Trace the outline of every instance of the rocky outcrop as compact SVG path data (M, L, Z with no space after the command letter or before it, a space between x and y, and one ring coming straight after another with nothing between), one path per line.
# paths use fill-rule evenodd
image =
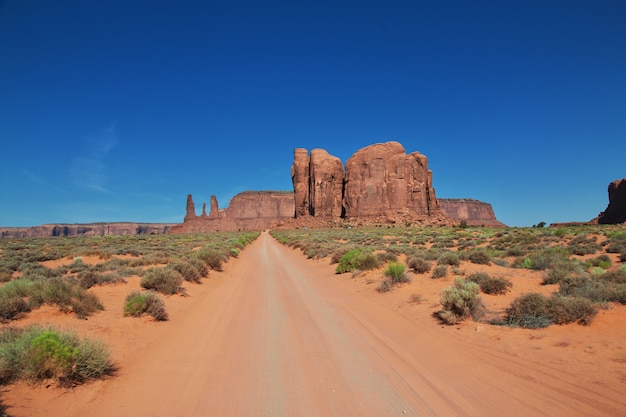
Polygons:
M291 174L294 193L295 217L302 217L310 214L309 189L310 177L309 170L310 162L308 150L301 148L296 148L294 151L294 161L291 170Z
M184 218L184 221L188 221L193 219L197 217L195 211L195 206L191 194L188 194L187 198L186 207L186 214Z
M369 146L358 151L347 161L344 196L345 217L352 218L403 215L410 215L420 217L442 216L432 183L432 174L428 167L428 159L417 151L407 155L402 145L397 142L388 142Z
M214 219L216 219L220 217L219 212L219 208L217 199L218 198L214 195L211 196L210 205L210 209L209 218Z
M600 224L617 224L626 222L626 178L614 181L608 186L608 191L609 203L605 211L601 213L594 221Z
M438 199L440 207L444 213L458 224L464 222L470 226L480 226L501 227L506 226L496 218L491 204L472 199L442 199Z
M6 227L0 228L0 237L7 238L57 237L84 236L130 235L166 234L175 224L146 223L113 222L111 223L68 224L45 224L40 226L26 227Z
M211 196L211 210L209 216L191 217L182 224L172 227L169 233L191 233L246 230L259 230L278 225L282 220L294 218L294 193L278 191L247 191L236 195L231 199L229 207L219 211L216 196Z
M171 229L173 233L261 229L281 224L287 227L298 227L334 224L338 221L347 221L352 224L385 223L454 225L463 220L472 225L503 225L496 220L490 205L472 200L458 200L447 205L453 217L447 216L437 200L427 157L417 152L407 154L403 146L396 141L371 145L356 152L347 162L345 168L340 159L321 149L314 149L310 152L303 148L294 148L294 160L291 170L293 192L262 191L241 193L233 197L227 209L219 210L216 199L212 196L210 215L197 218L193 212L193 200L188 196L187 211L184 223Z

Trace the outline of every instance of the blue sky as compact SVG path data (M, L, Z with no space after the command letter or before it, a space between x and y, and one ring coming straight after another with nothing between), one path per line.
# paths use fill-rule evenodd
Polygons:
M439 198L473 198L491 203L499 219L510 226L529 226L538 222L587 221L606 208L608 183L626 176L626 1L611 1L344 1L286 2L7 0L0 2L0 226L12 226L103 221L183 222L186 194L193 193L197 209L214 194L224 208L232 196L244 190L292 190L290 171L294 147L323 148L345 161L358 149L373 143L397 140L408 150L427 155Z

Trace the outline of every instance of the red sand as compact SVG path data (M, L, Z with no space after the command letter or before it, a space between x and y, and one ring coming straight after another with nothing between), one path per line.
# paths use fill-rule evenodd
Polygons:
M350 274L336 275L327 260L310 261L297 251L281 246L265 233L220 273L214 273L200 285L186 284L189 297L173 296L165 299L171 321L158 323L148 318L124 318L121 311L125 295L139 287L138 277L125 284L94 288L107 309L83 321L50 308L40 309L14 324L50 323L106 342L119 369L117 376L67 390L51 386L9 385L1 397L11 416L318 416L374 416L391 415L436 416L626 416L626 307L617 305L601 312L591 326L567 325L535 330L513 329L469 322L454 326L442 326L431 316L439 307L439 292L454 281L452 277L436 280L424 275L413 275L413 281L382 295L374 290L382 272L371 272L352 279ZM514 283L514 293L504 296L484 296L489 309L505 308L515 296L527 291L551 292L554 288L539 286L541 274L523 270L463 264L469 272L483 268L491 274L509 277ZM412 294L420 294L423 302L409 302Z

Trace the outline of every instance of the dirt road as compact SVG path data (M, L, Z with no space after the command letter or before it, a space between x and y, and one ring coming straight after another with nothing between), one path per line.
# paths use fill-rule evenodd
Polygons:
M136 358L123 369L120 376L74 398L69 394L59 401L68 403L62 415L99 416L393 416L612 416L625 415L626 403L620 393L606 390L600 386L582 386L568 374L557 369L533 366L532 361L464 344L440 327L413 321L350 289L344 281L328 274L328 267L307 260L298 252L280 245L265 232L226 271L219 284L196 299L184 316L177 317L159 339L136 354Z

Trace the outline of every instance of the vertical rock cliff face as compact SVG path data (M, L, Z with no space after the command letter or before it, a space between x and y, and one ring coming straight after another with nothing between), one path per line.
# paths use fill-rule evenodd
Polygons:
M311 151L309 173L310 171L310 213L315 216L322 217L341 217L342 213L342 204L344 173L343 165L340 159L331 155L326 151L322 149L315 149Z
M616 224L626 222L626 178L614 181L608 186L608 191L609 203L605 211L601 213L596 220L600 224Z
M385 215L408 214L419 216L440 216L441 212L432 185L432 175L428 168L428 159L417 151L407 155L402 145L397 142L388 142L380 144L371 145L356 152L346 163L346 171L344 195L345 216L349 218L368 217L373 217Z
M218 198L214 195L211 196L210 205L210 209L209 218L214 219L219 218L220 216L218 203L217 199Z
M294 191L295 217L302 217L310 214L309 188L310 176L309 169L310 161L308 151L302 148L296 148L294 151L294 160L291 171L292 180Z

